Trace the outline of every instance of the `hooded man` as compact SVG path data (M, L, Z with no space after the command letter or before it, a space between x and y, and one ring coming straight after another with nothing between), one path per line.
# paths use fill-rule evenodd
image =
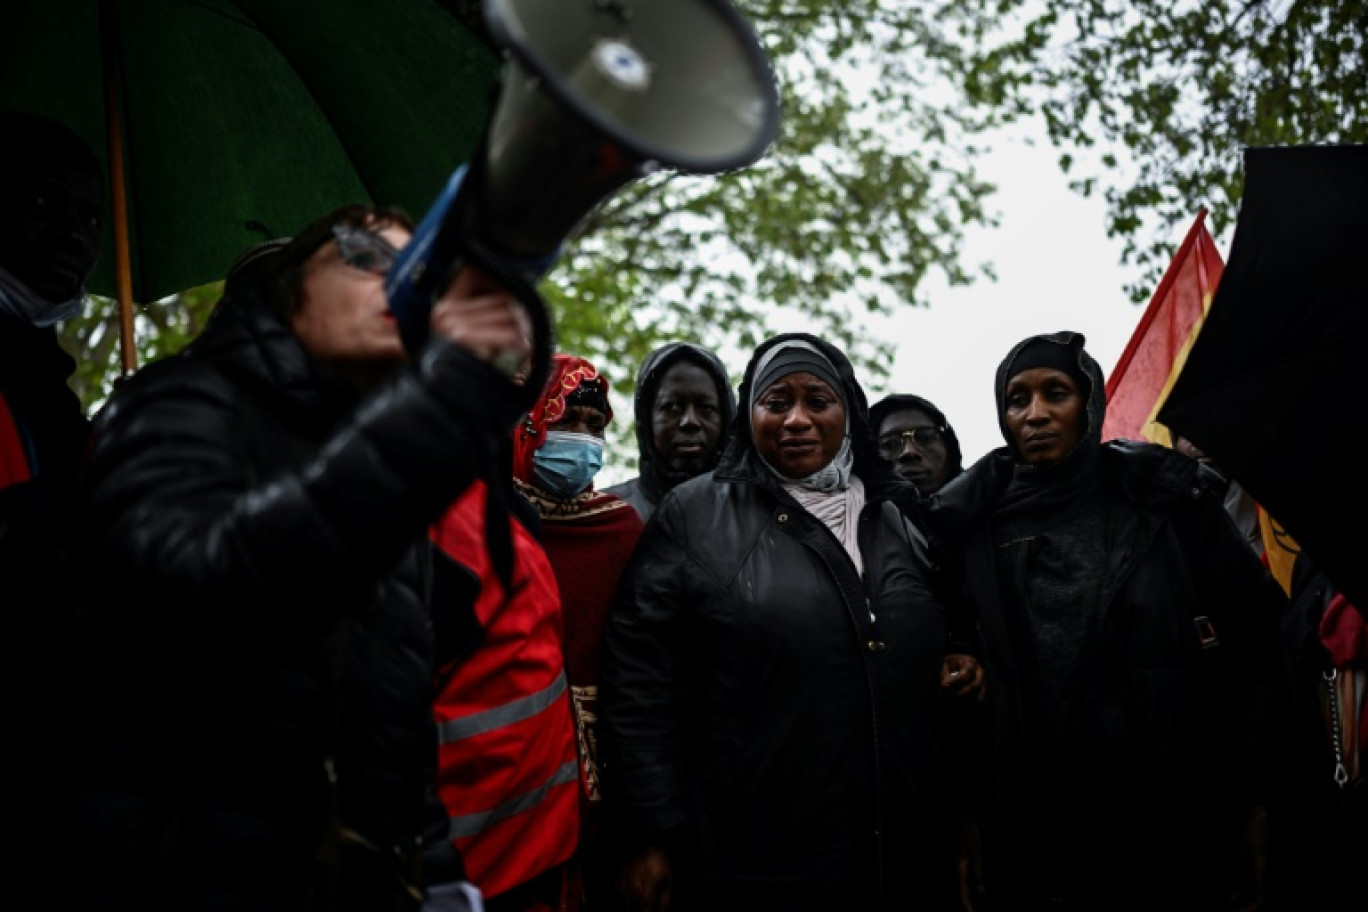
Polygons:
M895 471L916 486L923 497L928 497L963 472L961 448L956 433L941 410L923 397L907 394L892 394L870 406L869 421L879 455L893 464Z
M736 411L736 399L726 369L713 351L695 343L677 342L662 346L649 353L638 373L634 402L634 414L639 453L639 476L605 490L630 503L646 522L665 493L684 481L713 470L724 447L726 429L731 425Z
M0 113L0 250L0 562L13 591L34 591L16 583L16 572L47 586L55 545L90 431L81 403L68 384L76 363L58 342L55 324L80 314L85 300L84 282L98 260L104 179L93 151L69 129L41 115L8 111Z
M33 872L38 881L49 879L36 867L56 863L47 847L66 833L63 815L52 808L67 787L70 755L54 747L56 735L66 727L70 703L63 698L68 678L67 625L73 615L82 568L72 564L70 535L76 527L75 490L89 438L89 424L81 402L68 383L77 365L58 340L56 324L80 314L85 301L84 282L97 262L105 182L95 154L74 132L44 116L26 112L0 111L0 335L0 577L5 580L5 606L10 619L4 661L13 685L3 708L18 765L7 805L24 809L14 824L27 835L14 869Z

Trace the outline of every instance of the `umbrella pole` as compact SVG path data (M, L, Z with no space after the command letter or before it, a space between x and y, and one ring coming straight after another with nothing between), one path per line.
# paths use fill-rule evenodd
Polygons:
M120 125L121 118L118 101L118 62L116 58L117 42L113 34L112 9L101 3L102 58L107 120L107 145L114 224L116 286L120 334L121 372L125 377L136 368L136 354L131 284L131 267L127 221L127 206Z

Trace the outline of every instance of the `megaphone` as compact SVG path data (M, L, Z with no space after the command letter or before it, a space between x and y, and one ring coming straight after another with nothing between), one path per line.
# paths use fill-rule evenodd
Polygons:
M415 353L426 339L429 311L458 268L472 262L493 273L528 304L537 333L533 369L526 383L535 397L547 373L554 344L551 320L533 285L551 268L566 239L584 219L624 184L661 168L696 174L720 173L753 164L772 143L778 126L778 95L770 63L745 20L727 0L484 0L483 13L491 36L506 58L492 112L474 157L454 173L399 255L387 278L387 294L407 348Z

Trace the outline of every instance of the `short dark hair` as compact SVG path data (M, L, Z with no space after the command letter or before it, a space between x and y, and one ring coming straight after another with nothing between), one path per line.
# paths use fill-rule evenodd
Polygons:
M350 204L338 208L313 222L298 233L271 258L270 268L265 277L267 303L275 314L288 323L298 311L302 303L303 265L323 244L332 239L332 229L339 224L357 227L400 227L411 232L415 226L412 218L403 210L397 207Z

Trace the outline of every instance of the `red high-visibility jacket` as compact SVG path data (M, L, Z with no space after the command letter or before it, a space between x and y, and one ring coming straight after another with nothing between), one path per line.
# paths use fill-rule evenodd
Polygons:
M432 529L440 565L450 559L437 573L467 571L478 586L473 603L479 643L468 653L439 665L434 713L439 730L438 790L451 818L449 835L464 858L467 876L487 896L496 896L567 860L575 850L579 823L577 758L574 726L562 652L562 614L555 578L542 546L518 521L510 522L515 558L513 595L508 598L490 563L484 533L486 486L476 482ZM438 585L433 623L442 624L439 614L469 612L467 599L453 598L458 588Z

